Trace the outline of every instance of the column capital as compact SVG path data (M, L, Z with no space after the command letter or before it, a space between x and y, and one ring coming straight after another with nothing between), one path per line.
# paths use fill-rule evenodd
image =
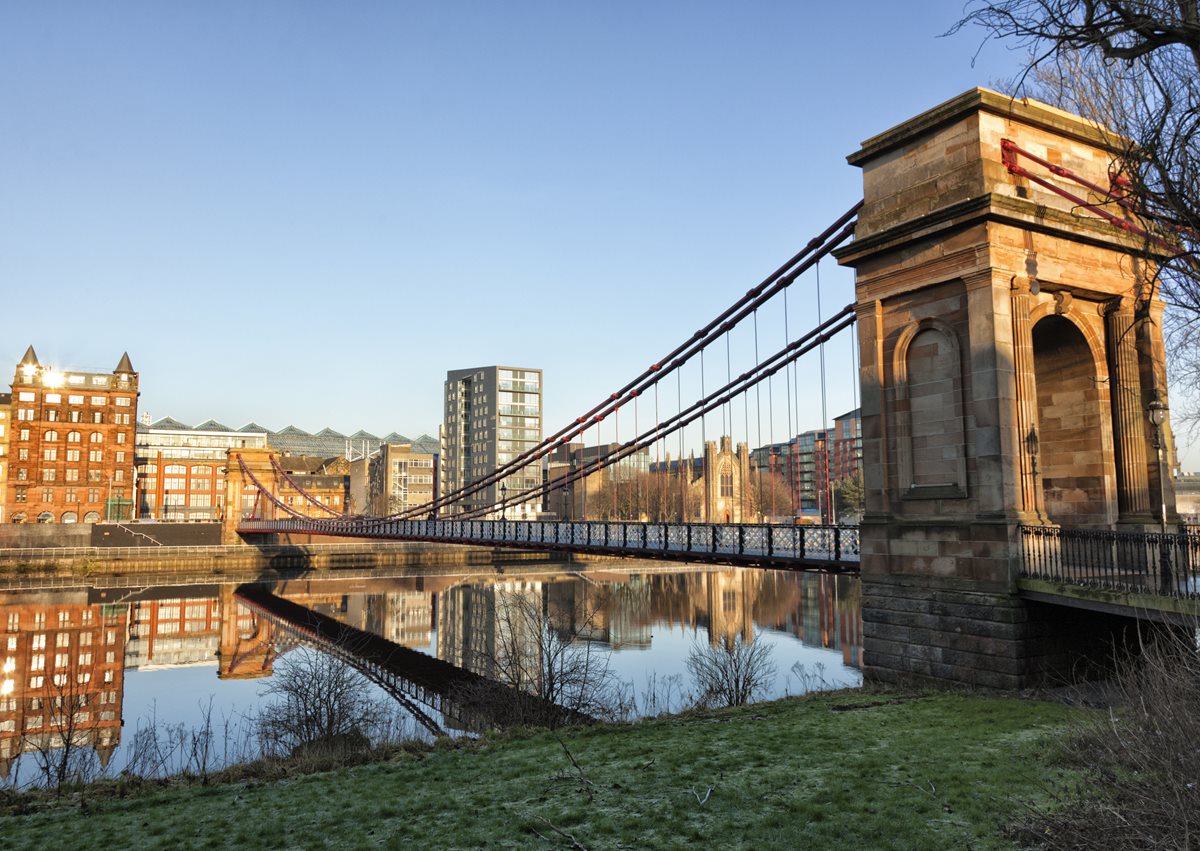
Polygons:
M1125 313L1130 315L1134 314L1137 303L1131 296L1119 296L1103 302L1099 304L1098 308L1101 314L1105 316L1110 316Z
M1010 285L1014 296L1028 296L1037 294L1041 289L1036 279L1025 275L1013 275L1010 282Z

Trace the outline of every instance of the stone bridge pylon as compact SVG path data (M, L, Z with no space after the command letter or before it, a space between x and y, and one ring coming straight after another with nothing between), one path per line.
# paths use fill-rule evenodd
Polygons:
M856 270L867 502L862 532L866 669L876 679L918 678L1017 688L1069 663L1127 625L1111 617L1025 601L1017 590L1022 524L1155 530L1163 487L1169 515L1175 515L1170 480L1162 481L1146 412L1153 399L1167 400L1161 329L1162 308L1143 241L1005 165L1015 150L1049 164L1105 188L1117 146L1095 125L1046 105L976 88L865 142L848 160L863 170L865 200L853 243L837 251L838 260ZM1080 187L1048 167L1043 177L1077 193Z

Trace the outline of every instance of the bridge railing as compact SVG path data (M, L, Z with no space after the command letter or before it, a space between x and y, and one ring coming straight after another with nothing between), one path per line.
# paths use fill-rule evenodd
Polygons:
M1022 575L1030 578L1098 587L1113 590L1176 597L1200 597L1200 529L1183 527L1176 533L1159 533L1065 528L1050 526L1022 526L1023 560Z
M658 557L680 554L820 562L857 563L860 558L860 540L857 526L816 526L613 521L535 521L513 520L399 520L382 522L372 519L352 519L330 523L296 519L269 521L243 521L239 526L240 531L311 533L385 539L402 539L536 547L652 555Z

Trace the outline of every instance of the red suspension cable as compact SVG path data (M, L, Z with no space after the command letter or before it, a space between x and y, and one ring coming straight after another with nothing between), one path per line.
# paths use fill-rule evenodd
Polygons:
M424 514L463 500L544 456L558 443L565 443L582 434L592 422L599 423L627 399L642 392L682 366L704 348L790 284L822 257L853 235L856 215L863 204L861 200L840 217L787 262L686 341L616 392L571 423L487 476L431 501L383 518L377 518L366 522L375 523Z

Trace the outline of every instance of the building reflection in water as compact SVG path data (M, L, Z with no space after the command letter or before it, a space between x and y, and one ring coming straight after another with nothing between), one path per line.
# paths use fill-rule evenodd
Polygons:
M339 580L335 578L273 583L272 592L347 624L485 676L494 676L497 659L514 650L536 655L541 645L517 612L537 611L559 641L594 643L614 652L651 651L656 628L679 626L705 635L715 645L723 638L753 641L761 631L791 634L810 647L839 651L844 666L860 669L862 625L858 579L830 575L741 570L630 571L600 568L580 572L561 567L514 577L508 574ZM296 645L297 637L280 633L234 600L235 584L148 588L126 595L100 589L0 594L0 777L7 777L15 758L23 752L61 747L67 739L92 749L105 766L121 740L125 668L149 672L165 668L214 665L219 680L269 678L279 657Z
M4 628L0 685L0 777L7 778L16 760L22 753L37 752L46 756L67 746L92 748L103 768L107 766L121 739L124 656L129 611L127 606L89 604L86 591L8 595L0 607L0 626Z

